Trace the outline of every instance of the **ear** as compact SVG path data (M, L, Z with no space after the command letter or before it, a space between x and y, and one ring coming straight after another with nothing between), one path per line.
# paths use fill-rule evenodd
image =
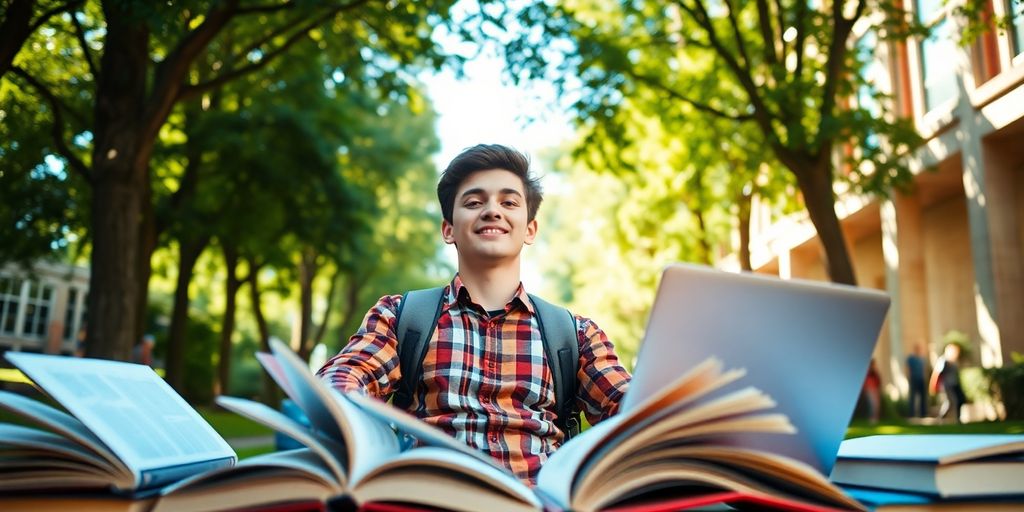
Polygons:
M525 238L524 243L528 245L533 245L537 233L538 227L538 223L536 219L533 220L529 221L526 227L526 234Z
M452 225L446 221L448 220L442 220L441 227L441 232L443 241L447 244L455 244L455 239L453 233L454 229Z

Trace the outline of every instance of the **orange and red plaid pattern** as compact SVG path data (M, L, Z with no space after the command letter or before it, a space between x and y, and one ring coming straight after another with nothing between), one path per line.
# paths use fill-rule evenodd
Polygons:
M445 290L441 314L423 362L423 373L409 412L474 447L485 451L525 482L533 484L541 465L563 440L563 434L555 425L555 403L554 388L533 306L522 286L503 310L489 313L473 301L457 275ZM358 390L385 400L396 388L401 375L395 330L395 320L402 295L383 296L367 314L362 325L339 354L327 362L317 374L342 391ZM615 413L631 379L629 373L622 367L607 336L592 320L576 315L580 352L578 405L592 424Z

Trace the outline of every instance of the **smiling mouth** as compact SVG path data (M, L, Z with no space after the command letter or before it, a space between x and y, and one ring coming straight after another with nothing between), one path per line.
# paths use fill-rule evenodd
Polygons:
M497 235L506 234L508 231L498 228L484 228L477 231L477 234L490 235Z

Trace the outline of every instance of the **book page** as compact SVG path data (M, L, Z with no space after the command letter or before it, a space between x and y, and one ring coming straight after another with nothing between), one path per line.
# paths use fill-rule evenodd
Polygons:
M70 415L46 404L15 393L0 390L0 406L19 416L83 446L101 458L108 464L126 471L128 470L119 459L104 445L102 441L86 428L82 422ZM1 435L0 439L7 439Z
M400 452L400 447L396 434L385 423L364 414L355 406L344 400L341 393L329 387L327 383L317 378L287 345L277 340L271 340L273 355L279 366L268 365L268 371L280 373L279 378L287 383L293 394L292 398L306 414L315 430L323 432L330 438L336 439L345 446L348 464L349 484L363 474L386 459Z
M424 444L451 449L476 458L494 466L493 460L481 451L472 448L437 428L403 411L375 398L356 393L346 393L345 398L357 405L360 409L386 423L392 424L400 433L412 436Z
M672 413L683 405L742 377L742 370L722 373L720 361L709 359L684 374L673 383L626 412L621 412L591 428L572 439L554 453L543 466L538 476L538 488L555 503L564 508L568 508L575 484L591 456L599 450L613 446L617 438L623 437L624 433L643 426Z
M225 408L266 426L276 431L286 435L304 445L323 460L323 464L329 468L339 486L344 487L348 481L347 473L343 466L346 462L347 456L345 447L327 438L319 438L303 425L283 414L261 403L239 398L221 396L216 399L217 404Z
M243 460L236 466L206 473L185 480L162 490L160 498L151 512L167 511L266 510L321 510L323 502L344 492L333 478L329 469L324 466L322 458L306 449L299 449L260 455Z
M386 423L364 412L340 393L334 393L332 397L348 419L350 419L348 432L351 458L349 464L351 479L351 485L355 485L370 471L398 455L401 451L400 443L396 434Z
M0 459L0 474L6 475L0 482L0 490L19 490L23 487L12 484L15 474L33 474L34 478L48 477L53 478L70 478L76 476L103 475L102 481L107 485L114 484L123 487L130 487L135 481L134 475L123 467L112 465L75 443L61 436L41 430L14 424L0 423L0 445L4 454ZM92 469L84 471L72 471L68 469L83 465Z
M335 391L331 389L323 382L316 378L306 364L282 341L272 338L270 344L277 365L265 364L265 368L275 379L282 383L281 387L306 415L313 429L345 446L350 450L344 431L348 428L348 420L331 396Z
M392 459L369 474L359 483L353 486L352 493L360 503L368 501L395 501L455 510L491 510L482 503L495 503L494 496L514 499L499 509L511 510L514 502L530 510L543 509L542 503L529 487L510 474L490 464L461 452L438 447L427 447L414 448ZM416 493L410 493L409 489L418 484L420 488Z
M231 464L237 459L232 449L209 424L148 366L104 360L9 352L5 356L81 422L110 448L140 480L144 470L223 459Z

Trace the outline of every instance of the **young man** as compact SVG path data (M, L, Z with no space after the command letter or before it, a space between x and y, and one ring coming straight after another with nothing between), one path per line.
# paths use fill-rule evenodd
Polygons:
M463 152L448 165L437 187L443 218L441 232L444 242L455 246L458 254L458 273L442 293L440 314L422 364L422 372L409 412L494 457L521 479L532 485L543 462L564 441L564 434L555 426L555 394L535 309L520 281L520 255L524 245L533 243L539 226L535 217L542 199L539 183L530 175L528 159L521 153L501 145L478 145ZM342 391L358 390L384 399L394 392L403 376L397 349L396 318L403 295L383 296L367 314L362 325L339 354L327 362L317 374ZM615 413L631 377L620 364L607 335L590 319L576 316L579 357L577 406L593 424Z

